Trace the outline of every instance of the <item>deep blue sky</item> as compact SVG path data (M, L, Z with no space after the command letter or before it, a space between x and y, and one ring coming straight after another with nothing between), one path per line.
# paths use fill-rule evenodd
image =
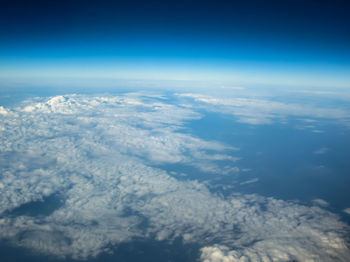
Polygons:
M209 79L224 79L239 81L295 83L316 86L323 83L349 87L350 76L350 1L290 1L286 0L274 1L147 1L29 1L0 1L0 77L40 76L94 76L130 78Z

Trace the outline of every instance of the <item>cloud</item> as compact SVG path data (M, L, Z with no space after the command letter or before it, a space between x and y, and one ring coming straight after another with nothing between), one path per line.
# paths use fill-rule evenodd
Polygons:
M325 207L329 206L329 203L326 201L322 199L313 199L312 202L320 206Z
M255 183L259 181L259 179L258 178L254 178L249 180L239 183L241 184L239 185L243 185Z
M322 130L316 129L311 131L314 133L324 133L324 131Z
M350 215L350 208L346 208L342 211L345 213L349 215Z
M235 251L231 251L227 248L228 247L215 245L210 247L205 247L201 249L201 260L204 262L231 262L240 261L240 259L237 255Z
M321 147L323 148L320 148L314 151L313 153L316 154L324 154L328 152L329 150L329 149L325 147Z
M0 106L0 114L3 115L7 115L8 113L8 109L7 111L4 107Z
M305 118L307 119L298 119L301 121L308 123L315 123L319 121L314 119L309 119Z
M137 238L171 241L180 238L186 243L196 243L202 246L200 258L204 261L237 261L231 259L272 260L306 260L329 261L332 257L344 262L350 255L346 240L349 229L337 216L317 206L308 207L294 203L256 195L236 194L225 197L211 192L205 184L194 180L180 180L160 168L157 163L168 164L174 163L188 165L203 171L223 173L240 171L238 167L232 166L239 159L231 155L238 149L217 142L203 140L183 131L186 121L202 117L192 109L172 104L160 96L133 93L117 96L98 96L70 95L28 100L16 108L6 109L10 114L1 114L0 152L1 156L0 227L0 237L15 245L29 248L45 254L82 259L96 256L102 252L110 252L113 245L132 241ZM63 201L51 214L42 215L15 214L12 210L43 200L55 194ZM226 169L220 170L222 160L227 164Z
M189 93L185 93L181 94L177 94L179 98L191 99L200 104L197 107L203 107L210 111L218 112L233 115L237 118L238 122L246 123L254 125L269 124L278 121L284 123L286 118L291 116L298 117L304 117L321 118L337 120L346 124L349 124L350 116L347 110L340 108L328 108L316 107L311 105L291 103L285 103L277 101L264 99L259 99L248 97L215 97L206 95ZM312 130L319 133L323 131L320 130Z

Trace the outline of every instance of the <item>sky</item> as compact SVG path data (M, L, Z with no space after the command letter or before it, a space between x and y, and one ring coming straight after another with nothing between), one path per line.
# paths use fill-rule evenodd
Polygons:
M205 1L134 1L72 0L68 1L0 0L0 243L0 256L6 258L8 252L3 244L4 240L16 247L27 248L39 254L83 260L111 253L116 245L134 244L136 239L174 245L178 239L185 245L198 245L196 258L189 261L285 260L290 261L347 261L350 256L348 223L350 214L348 166L350 114L350 34L349 1L296 0L262 1ZM196 89L181 89L173 80L189 81ZM8 256L18 262L17 253L28 258L21 248ZM102 92L107 84L118 85L115 92ZM87 91L73 88L75 84L99 88ZM145 83L153 83L162 90L145 89ZM269 91L249 86L255 84L269 86ZM120 254L139 251L137 245ZM283 86L300 87L300 90L283 90ZM53 88L66 84L70 90ZM203 86L210 90L201 93ZM157 246L156 254L163 251Z
M1 1L0 16L0 78L54 77L139 79L164 80L220 80L238 83L249 83L341 87L350 87L350 19L348 15L350 5L348 1L206 1L64 1L28 1L7 0Z

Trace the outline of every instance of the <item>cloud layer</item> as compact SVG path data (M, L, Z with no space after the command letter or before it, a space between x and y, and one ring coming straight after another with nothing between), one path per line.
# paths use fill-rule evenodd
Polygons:
M192 99L207 109L211 111L233 115L237 118L239 122L255 125L262 124L269 124L277 120L277 121L284 122L289 117L308 117L328 119L336 120L350 127L350 115L348 110L336 107L331 107L327 108L295 103L286 103L265 99L260 99L249 97L215 97L206 95L190 93L184 93L182 94L178 94L178 97L183 98ZM315 132L320 132L320 130L315 130ZM311 121L315 121L314 119L310 119Z
M185 164L211 173L224 174L236 170L234 164L237 159L231 155L238 149L213 141L206 141L182 132L187 121L201 117L189 107L172 104L163 96L152 96L136 93L117 96L90 96L78 95L60 96L26 101L17 108L1 108L0 141L1 166L0 189L0 238L9 240L15 245L31 248L46 254L83 259L95 256L103 252L110 252L109 247L139 238L171 241L180 237L184 243L198 243L202 246L200 260L205 261L285 261L295 260L326 261L332 260L345 261L350 255L346 239L349 231L346 225L339 221L337 216L317 206L309 207L285 201L253 195L235 194L229 197L212 194L204 184L194 180L179 181L160 168L156 164ZM39 215L19 214L12 211L24 206L54 195L60 196L62 203L52 213ZM229 161L232 165L223 171L220 167L220 161Z

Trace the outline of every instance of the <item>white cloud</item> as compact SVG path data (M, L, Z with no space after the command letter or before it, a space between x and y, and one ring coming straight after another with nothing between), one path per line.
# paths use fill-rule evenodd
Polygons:
M4 107L0 106L0 114L3 115L7 115L8 113L8 109L7 111Z
M259 181L259 179L258 178L254 178L249 180L239 183L241 184L239 185L243 185L255 183Z
M309 105L292 103L284 103L276 101L246 97L233 97L227 98L188 93L178 94L178 97L191 99L202 104L208 110L227 114L231 114L237 117L239 122L255 125L260 124L269 124L277 120L284 124L286 118L291 116L321 118L331 119L341 121L346 124L349 124L349 120L350 116L347 110L344 110L340 108L322 108ZM312 130L319 133L323 131L320 130ZM307 122L312 122L308 119L306 119Z
M210 192L204 183L196 181L180 181L154 165L154 163L180 163L211 172L239 172L239 168L229 164L221 171L217 161L228 161L234 163L239 159L230 155L238 149L213 141L206 141L181 132L186 121L201 117L190 108L169 104L160 97L134 93L121 96L85 96L75 95L54 97L48 100L43 99L31 100L1 116L2 129L0 134L1 172L0 211L2 215L0 222L0 237L20 246L31 248L37 251L62 257L68 256L83 259L110 251L108 247L138 238L148 238L171 241L180 236L186 243L194 242L202 245L201 256L202 261L238 261L245 258L258 261L266 257L272 260L310 259L328 261L332 257L344 262L350 255L345 239L349 230L337 216L316 206L308 207L285 201L253 195L236 194L225 198ZM50 214L45 216L11 215L11 211L26 203L40 200L57 193L65 202Z
M227 248L228 247L215 245L216 246L211 246L202 248L201 251L201 260L204 262L231 262L242 261L239 257L235 251L231 251Z
M342 211L345 213L349 215L350 215L350 208L346 208Z
M313 199L312 202L323 207L325 207L329 206L329 203L326 201L322 199Z

